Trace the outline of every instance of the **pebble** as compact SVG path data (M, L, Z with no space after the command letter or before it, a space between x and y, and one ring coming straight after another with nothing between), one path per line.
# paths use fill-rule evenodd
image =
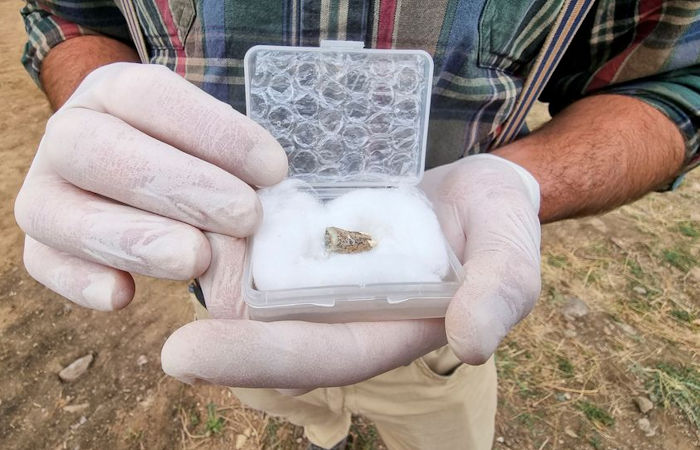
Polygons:
M632 336L636 336L637 334L636 330L631 326L630 325L623 322L616 323L620 329L627 334Z
M557 393L556 392L555 397L558 401L564 402L562 401L567 401L571 400L571 398L570 394L566 393Z
M69 427L73 430L75 430L76 429L86 422L87 420L85 416L81 416L79 420L74 424Z
M76 360L66 367L59 372L60 379L66 382L71 382L79 378L82 374L86 372L92 362L94 358L91 353Z
M638 426L645 434L648 438L655 435L656 428L652 428L650 421L646 418L640 418L638 421Z
M236 436L235 445L235 449L240 449L244 447L248 438L243 434L239 434Z
M647 291L644 287L640 286L635 286L633 289L633 291L641 295L646 295L647 293Z
M141 367L148 363L148 360L146 356L144 355L140 355L137 360L137 362L136 362L139 367Z
M635 398L635 402L637 406L641 413L645 414L652 410L654 407L654 405L651 400L643 396L639 396Z
M588 223L596 230L601 234L607 234L609 230L608 226L601 219L597 218L590 218L589 220L588 218Z
M573 438L578 438L578 435L568 426L566 426L564 430L565 434Z
M561 311L567 320L574 320L586 316L590 310L586 303L580 299L576 297L569 297L566 304L561 307Z
M617 246L622 249L626 249L628 246L627 242L624 240L614 237L610 237L610 241Z
M700 282L700 267L698 266L697 266L693 268L688 272L688 276L696 281Z
M505 441L504 437L500 436L496 438L496 441L499 443L504 444L505 442Z
M65 412L72 413L79 412L89 407L89 403L84 403L71 405L67 405L62 408Z

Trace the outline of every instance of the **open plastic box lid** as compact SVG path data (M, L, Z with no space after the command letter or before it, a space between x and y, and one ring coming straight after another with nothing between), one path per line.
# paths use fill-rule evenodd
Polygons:
M282 145L289 157L289 176L306 182L315 187L365 187L415 185L422 179L424 168L433 66L431 55L419 50L387 50L363 49L363 42L323 41L319 47L254 46L246 53L244 61L247 115L268 130Z

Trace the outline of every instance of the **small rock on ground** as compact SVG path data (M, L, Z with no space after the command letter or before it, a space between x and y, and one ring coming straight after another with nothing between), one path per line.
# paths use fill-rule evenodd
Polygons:
M241 449L245 446L247 439L247 437L243 434L239 434L236 436L235 445L235 449Z
M647 293L647 291L644 287L640 286L635 286L633 289L633 291L641 295L646 295Z
M573 438L578 438L579 436L568 426L566 426L564 430L565 434Z
M66 367L59 372L60 379L66 382L71 382L79 378L82 374L86 372L94 358L91 353L76 360Z
M137 360L137 364L139 367L143 366L148 363L148 360L146 356L144 355L140 355Z
M609 230L608 226L601 219L597 218L590 218L587 220L589 224L601 234L607 234Z
M627 334L632 336L636 336L637 334L636 330L631 326L630 325L623 322L616 323L620 329Z
M648 398L641 396L635 398L635 402L637 406L641 413L645 414L652 410L654 408L654 404Z
M85 416L81 416L79 420L69 427L73 430L75 430L85 423L87 420Z
M696 281L700 282L700 267L696 266L689 271L688 276Z
M650 421L646 418L640 418L638 421L638 426L640 430L644 432L647 437L650 437L655 435L655 428L652 428Z
M71 413L79 412L89 407L89 403L80 403L82 404L67 405L62 408L65 411Z
M561 307L561 311L567 320L574 320L582 317L588 314L590 310L588 306L585 302L580 299L576 297L569 297L566 304Z

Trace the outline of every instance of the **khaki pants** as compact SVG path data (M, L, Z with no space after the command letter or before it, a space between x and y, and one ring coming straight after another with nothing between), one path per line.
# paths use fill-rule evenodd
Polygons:
M232 392L245 404L274 416L280 416L292 423L304 427L306 437L317 446L329 448L344 438L349 432L352 414L359 414L373 421L379 433L389 449L405 450L412 449L448 450L459 449L487 449L492 447L497 396L496 391L497 386L495 365L493 357L484 365L475 367L462 364L447 347L443 347L411 363L357 384L343 387L319 388L300 396L292 397L271 389L232 388ZM207 311L195 300L195 319L207 318Z

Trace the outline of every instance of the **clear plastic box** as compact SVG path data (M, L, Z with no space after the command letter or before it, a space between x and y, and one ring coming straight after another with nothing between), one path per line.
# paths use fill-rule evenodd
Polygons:
M417 185L423 177L433 68L432 58L421 50L389 50L363 49L363 42L323 41L319 47L254 46L247 52L244 61L247 115L263 126L278 140L288 154L290 166L289 176L307 182L322 200L331 199L354 188L388 189ZM449 259L449 272L441 282L368 284L361 286L331 286L276 290L256 290L252 269L254 236L249 241L243 281L243 296L249 308L251 318L258 320L300 320L326 322L372 321L443 317L448 304L462 281L462 267L444 239Z

